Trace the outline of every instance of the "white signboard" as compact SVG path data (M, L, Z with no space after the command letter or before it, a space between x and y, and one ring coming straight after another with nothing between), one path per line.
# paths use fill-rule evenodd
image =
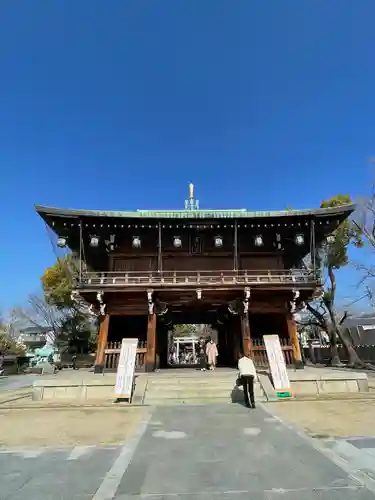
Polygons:
M286 367L285 361L281 347L279 337L278 335L266 335L263 337L268 359L272 377L274 384L274 388L277 390L281 390L290 389L290 383L287 372Z
M122 342L119 361L117 371L115 390L115 395L119 398L129 398L131 397L133 381L135 366L136 354L138 343L138 339L129 339L123 338Z

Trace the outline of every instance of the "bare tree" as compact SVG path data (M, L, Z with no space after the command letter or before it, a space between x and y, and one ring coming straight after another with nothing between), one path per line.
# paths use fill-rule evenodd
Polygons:
M375 185L373 183L369 197L361 197L357 204L357 209L353 218L353 223L361 233L366 246L364 254L364 259L360 262L355 262L354 266L359 272L361 277L357 286L364 286L365 292L373 307L375 310L374 295L375 295L373 278L375 278L375 193Z
M338 349L338 340L345 344L342 339L343 335L340 327L349 315L348 311L339 312L332 309L332 305L329 302L329 294L324 294L310 303L306 303L306 308L301 317L297 323L301 331L307 331L311 336L312 332L320 337L322 331L326 333L329 340L330 348L330 362L332 366L340 366L341 364ZM350 342L347 342L348 346L346 346L348 351L353 349L355 355L349 356L349 364L353 366L363 363L359 359L353 347Z
M307 320L309 324L317 326L327 333L330 341L331 354L331 364L336 366L340 365L337 341L339 339L347 351L350 366L357 367L362 367L365 365L360 359L353 346L351 339L343 328L340 328L348 313L339 316L335 304L337 292L336 271L347 265L349 261L348 254L348 248L350 244L356 247L362 247L361 232L356 225L350 220L345 220L336 230L334 234L328 239L321 242L320 246L316 250L316 263L322 279L324 278L325 285L321 292L320 296L310 302L306 303L307 316ZM331 207L343 205L352 203L350 197L345 195L338 195L320 204L323 207Z
M31 294L28 298L28 307L17 307L13 309L12 314L17 320L20 327L25 328L30 326L34 326L38 328L46 328L50 329L51 341L57 341L61 333L61 330L65 317L64 311L60 311L55 307L47 303L43 296L44 295Z

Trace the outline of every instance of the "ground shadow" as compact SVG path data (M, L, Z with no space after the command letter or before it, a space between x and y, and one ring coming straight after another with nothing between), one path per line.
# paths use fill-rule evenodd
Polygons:
M241 390L237 384L236 384L232 390L231 395L231 402L235 404L238 404L245 407L246 406L245 404L243 391Z

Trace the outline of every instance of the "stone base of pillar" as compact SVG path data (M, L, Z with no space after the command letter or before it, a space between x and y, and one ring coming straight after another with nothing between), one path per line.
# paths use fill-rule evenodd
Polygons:
M103 374L104 370L104 364L98 364L94 365L94 374Z

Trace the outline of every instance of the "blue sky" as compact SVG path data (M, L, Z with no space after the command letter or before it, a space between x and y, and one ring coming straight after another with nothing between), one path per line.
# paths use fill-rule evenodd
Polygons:
M121 209L183 207L189 181L195 182L201 207L266 209L314 207L335 193L349 193L355 197L368 191L372 175L368 158L374 154L375 110L375 36L373 28L375 9L374 0L267 0L143 0L79 1L3 0L0 7L1 24L0 37L0 156L2 187L1 210L0 308L4 309L25 301L27 294L38 289L41 272L55 259L44 226L33 211L33 203L64 207ZM342 296L356 293L346 272Z

